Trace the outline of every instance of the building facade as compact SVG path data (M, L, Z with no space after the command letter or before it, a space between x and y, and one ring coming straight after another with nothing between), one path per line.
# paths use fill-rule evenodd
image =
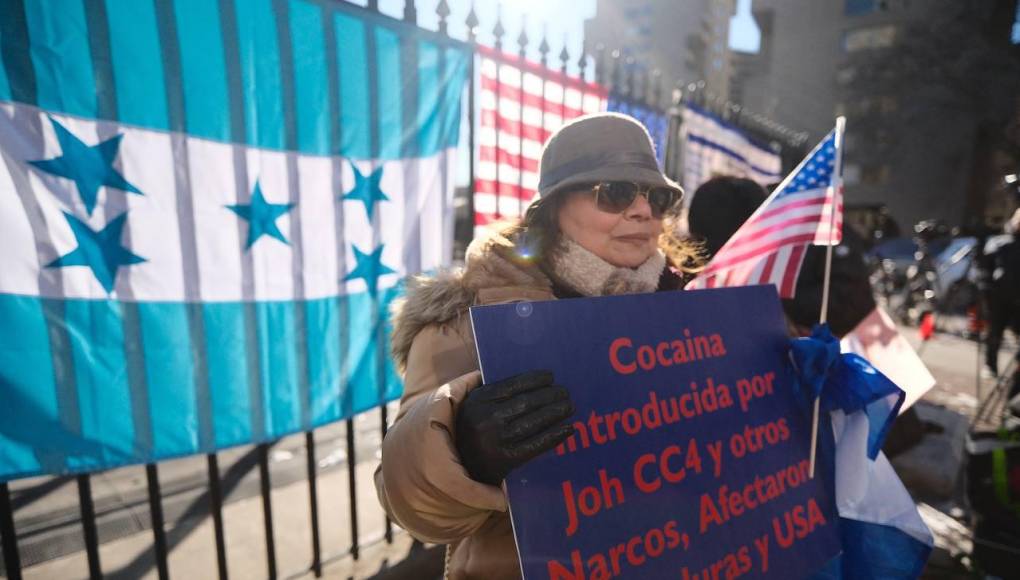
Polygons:
M845 0L806 3L793 0L754 0L753 14L762 34L760 53L733 55L731 94L737 102L818 139L832 128L836 115L848 117L844 167L847 205L885 206L905 229L921 219L940 219L951 225L969 226L1000 221L1005 206L990 176L1006 169L988 166L1002 155L988 149L980 129L983 116L981 101L990 95L966 93L986 90L968 82L967 62L955 45L984 50L1007 43L1012 20L995 12L1016 13L1016 0L998 0L970 5L944 0ZM975 62L987 60L984 55L975 54ZM961 9L968 18L958 19Z
M598 0L596 16L585 23L585 45L590 52L602 48L610 54L618 50L625 66L644 67L634 72L642 76L656 69L660 71L667 87L677 83L705 82L705 90L716 98L729 99L729 85L732 74L729 47L729 23L735 9L735 0L606 0Z

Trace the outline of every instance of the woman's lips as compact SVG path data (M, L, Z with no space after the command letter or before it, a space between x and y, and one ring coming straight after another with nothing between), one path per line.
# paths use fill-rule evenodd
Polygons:
M615 235L615 239L626 242L633 243L646 243L653 237L648 234L628 234L630 235L616 236Z

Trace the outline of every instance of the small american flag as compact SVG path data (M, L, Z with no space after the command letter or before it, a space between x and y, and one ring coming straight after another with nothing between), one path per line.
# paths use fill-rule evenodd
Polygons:
M843 121L840 117L836 129L830 132L721 248L698 277L688 285L688 289L716 288L771 283L777 286L781 298L792 298L807 245L837 245L841 240L843 206L842 202L841 157Z
M538 167L543 145L548 137L565 122L577 116L607 110L608 91L600 85L554 71L535 63L485 47L480 47L480 105L479 154L476 171L474 204L476 230L492 223L521 216L533 198L538 184Z

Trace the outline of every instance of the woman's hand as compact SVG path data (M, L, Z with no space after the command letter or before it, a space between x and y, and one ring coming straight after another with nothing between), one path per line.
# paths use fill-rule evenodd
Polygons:
M462 462L473 480L498 486L510 471L562 442L573 433L573 426L562 423L575 411L566 388L553 384L553 374L548 371L532 371L494 383L482 385L472 390L461 404L456 423L456 445Z

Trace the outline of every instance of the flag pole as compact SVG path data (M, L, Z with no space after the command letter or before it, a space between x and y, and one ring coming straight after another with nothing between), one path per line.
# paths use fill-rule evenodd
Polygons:
M845 128L845 117L841 116L836 118L836 125L834 138L836 154L834 165L833 179L830 185L833 189L832 204L830 209L829 242L827 246L823 286L823 292L820 313L819 324L825 324L827 319L830 289L831 270L836 212L842 186L842 163L843 139ZM815 470L820 406L820 394L815 399L813 409L809 470L809 477L813 479Z

